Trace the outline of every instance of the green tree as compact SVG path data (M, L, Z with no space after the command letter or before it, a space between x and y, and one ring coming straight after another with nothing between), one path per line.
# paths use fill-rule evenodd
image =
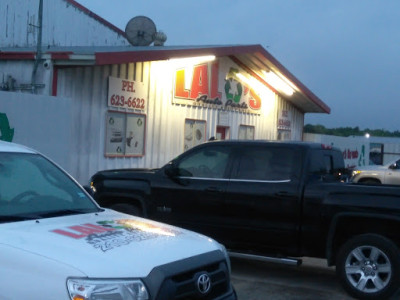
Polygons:
M381 129L370 129L368 128L361 130L358 126L354 127L349 127L327 128L322 125L318 124L314 125L310 124L306 124L304 127L304 133L310 133L330 135L347 137L350 136L362 136L368 133L372 136L383 137L400 137L400 131L398 130L391 132L387 130Z

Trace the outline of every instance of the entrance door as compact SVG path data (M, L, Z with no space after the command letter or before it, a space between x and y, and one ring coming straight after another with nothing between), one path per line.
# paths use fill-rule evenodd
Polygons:
M216 131L216 137L218 140L222 140L229 139L229 127L221 126L217 126Z

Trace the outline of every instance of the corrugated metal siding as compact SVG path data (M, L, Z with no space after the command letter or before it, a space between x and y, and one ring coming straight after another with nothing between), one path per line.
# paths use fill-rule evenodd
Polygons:
M301 141L303 137L302 138L304 123L304 115L305 114L300 111L294 106L286 100L283 98L277 95L278 100L278 104L277 106L278 112L285 110L289 111L291 115L291 140L300 141Z
M207 139L215 135L216 126L218 125L218 116L220 110L216 109L176 104L172 104L173 72L164 72L168 69L167 62L151 62L151 69L149 114L153 120L148 125L148 133L149 137L153 138L149 148L154 150L151 154L152 160L148 162L151 166L160 166L184 150L184 129L185 119L190 119L203 120L207 121L206 134ZM231 111L229 120L230 136L231 139L238 139L238 134L239 124L255 126L255 139L276 139L276 127L277 113L274 95L271 92L271 99L263 99L272 102L270 109L263 111L263 115L260 115Z
M14 83L15 91L27 92L31 93L31 89L21 89L21 85L31 84L32 74L33 67L34 63L33 61L25 61L19 60L12 61L0 60L0 85L1 85L7 82L9 75L16 81ZM51 95L52 69L46 69L39 65L36 76L36 84L41 84L45 86L37 89L36 94Z
M33 66L33 62L23 61L12 61L0 60L0 79L1 83L7 81L8 75L10 75L15 79L17 80L16 85L32 83L31 82L31 78Z
M109 158L104 157L105 141L105 121L107 109L107 84L109 76L124 78L131 80L142 77L142 69L144 69L143 75L146 79L145 82L148 82L148 76L149 64L137 63L138 64L116 65L110 65L93 67L65 68L59 70L58 91L58 95L71 98L73 115L72 126L73 137L71 144L72 153L71 172L81 183L87 183L89 176L102 169L137 167L145 167L144 158L149 157L147 156L136 158L129 157Z
M125 38L98 21L90 17L79 9L63 0L44 0L43 5L43 21L42 42L44 46L101 46L130 45ZM0 47L17 47L36 46L37 41L38 23L38 18L39 0L1 0L0 5L0 43Z
M82 183L86 183L90 176L100 169L148 167L159 167L184 151L184 129L185 119L206 120L206 139L215 135L215 131L218 124L219 109L215 109L177 104L172 103L173 72L168 72L164 62L147 62L132 64L58 69L58 95L71 98L73 103L72 138L71 146L73 159L71 164L72 174ZM143 80L149 92L149 100L146 113L146 151L143 157L104 157L105 141L105 121L107 109L107 80L109 76L139 81ZM303 115L291 105L271 92L268 99L263 99L263 109L261 115L231 111L229 119L230 139L237 139L239 126L243 124L255 126L255 139L276 139L278 110L283 108L292 112L292 139L300 140L303 124L302 119Z

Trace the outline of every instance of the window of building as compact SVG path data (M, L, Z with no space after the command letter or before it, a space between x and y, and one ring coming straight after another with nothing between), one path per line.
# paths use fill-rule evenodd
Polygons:
M255 128L254 126L246 125L240 125L239 128L238 139L241 140L254 140L255 134Z

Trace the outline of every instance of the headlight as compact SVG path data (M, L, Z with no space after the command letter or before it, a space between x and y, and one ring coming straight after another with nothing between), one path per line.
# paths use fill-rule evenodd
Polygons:
M353 177L361 173L361 171L359 170L353 170L352 173L352 177Z
M97 191L94 185L94 182L92 181L90 181L90 187L94 194L95 193L97 192Z
M148 300L149 296L146 288L142 281L138 280L95 280L76 278L67 279L67 285L70 296L72 300Z

